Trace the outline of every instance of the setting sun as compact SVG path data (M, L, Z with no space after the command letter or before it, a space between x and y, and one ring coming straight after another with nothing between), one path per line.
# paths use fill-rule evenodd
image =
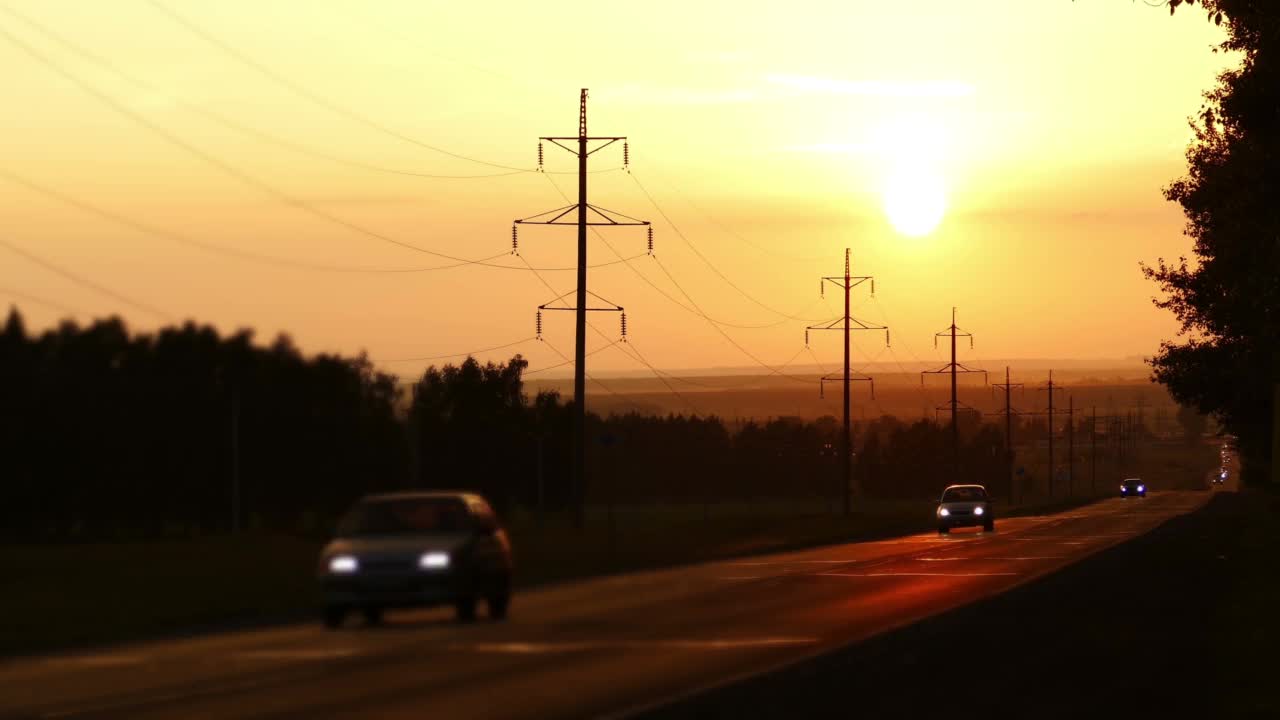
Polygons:
M901 163L892 170L886 182L883 197L884 211L893 227L901 234L911 237L921 237L929 234L940 224L946 209L946 193L945 182L937 169L922 161L910 161Z

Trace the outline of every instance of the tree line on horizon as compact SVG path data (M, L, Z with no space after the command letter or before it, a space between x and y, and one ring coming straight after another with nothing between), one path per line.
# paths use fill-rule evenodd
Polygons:
M409 489L464 489L480 491L502 509L566 506L572 406L554 392L526 393L522 375L528 364L519 354L504 363L464 362L429 368L409 388L409 398L395 376L376 371L366 356L303 355L285 335L260 346L248 330L226 335L192 322L151 333L130 334L120 318L107 318L84 326L68 321L39 334L29 333L15 308L0 331L0 468L5 500L0 506L0 531L12 540L125 538L227 532L237 517L241 528L322 532L354 499L368 493ZM748 500L830 500L839 496L838 420L777 418L731 426L719 417L588 414L589 503L713 503ZM950 430L932 421L907 422L888 416L855 425L855 484L869 498L930 499L952 480ZM961 481L986 483L998 496L1008 493L1003 427L969 417L962 424ZM1018 425L1019 443L1046 431L1043 422Z

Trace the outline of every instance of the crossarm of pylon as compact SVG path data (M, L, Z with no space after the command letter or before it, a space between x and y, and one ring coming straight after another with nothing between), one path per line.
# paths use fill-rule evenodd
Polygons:
M553 224L558 220L574 210L578 208L578 204L573 204L558 208L521 219L514 220L515 224ZM538 219L555 214L551 220L540 220Z
M625 311L623 307L615 304L591 291L588 289L587 294L601 302L606 303L607 307L589 307L585 309L588 311L605 311L620 312ZM576 291L570 291L559 296L539 306L538 309L545 310L574 311L576 307L567 305L551 307L552 304L576 293Z
M608 138L604 144L598 146L587 152L587 156L593 154L621 140L623 140L626 138L618 137L613 138Z
M838 326L837 324L842 322L844 318L837 318L827 323L820 323L816 325L809 326L805 329L812 330L830 330L843 329L842 326Z
M601 217L613 225L629 225L646 226L651 224L649 222L634 218L619 212L600 207L588 203L587 207ZM619 221L614 218L624 218L624 221Z

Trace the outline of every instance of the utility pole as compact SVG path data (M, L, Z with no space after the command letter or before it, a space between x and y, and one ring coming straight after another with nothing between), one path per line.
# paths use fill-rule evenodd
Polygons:
M1069 403L1068 412L1068 498L1074 497L1074 413L1073 396L1069 395L1068 399Z
M1048 493L1051 500L1054 496L1054 441L1055 437L1053 396L1055 390L1062 387L1053 382L1053 369L1049 369L1049 381L1046 386L1039 389L1048 391L1048 452L1049 456L1048 461Z
M889 341L888 326L872 325L852 317L850 313L850 299L852 289L866 282L870 283L871 293L874 297L874 278L870 276L851 276L850 250L846 248L843 276L828 276L820 279L820 294L825 293L825 285L829 282L841 288L844 295L844 312L842 316L829 322L807 327L805 337L806 348L809 343L808 334L810 330L843 330L843 373L842 377L843 399L842 427L840 449L841 456L842 506L844 515L849 516L851 509L852 466L853 457L850 413L851 403L850 383L855 380L873 382L868 376L852 377L850 367L851 353L850 330L885 330L887 347ZM820 380L820 395L821 384L836 378L824 377ZM874 396L874 384L871 390Z
M958 419L958 413L962 405L958 400L957 375L964 373L982 373L984 377L984 385L987 381L987 371L979 369L971 369L957 362L957 337L969 337L972 350L973 344L973 334L959 330L956 324L956 308L952 307L952 323L946 330L936 333L934 338L935 348L939 337L950 337L951 362L936 370L921 372L921 382L923 386L925 375L950 373L951 398L949 403L936 409L935 412L949 406L952 442L952 470L953 482L960 482L960 443ZM963 405L967 409L977 413L973 408Z
M1005 408L1004 413L1006 428L1006 457L1009 486L1009 501L1012 506L1015 502L1015 476L1014 469L1015 453L1013 441L1013 416L1020 413L1011 407L1011 392L1013 388L1024 388L1022 383L1015 384L1010 382L1010 369L1006 365L1006 379L1004 383L994 383L992 388L999 388L1004 390L1005 400Z
M580 93L578 136L539 137L539 169L542 168L543 150L542 141L549 142L575 155L578 162L578 202L574 204L514 221L516 226L523 224L558 225L577 225L576 303L573 308L550 307L546 303L538 309L571 309L575 310L574 397L571 451L571 493L574 506L573 525L580 530L585 524L585 505L587 485L585 423L586 398L585 389L585 358L586 312L593 310L624 312L621 306L588 308L587 261L587 227L592 226L651 226L648 222L588 204L588 156L620 141L624 143L624 164L630 160L625 136L589 136L587 130L587 108L588 90L583 88ZM512 226L513 253L517 250L516 227ZM576 222L564 219L576 210ZM622 327L625 338L625 313L623 313ZM539 311L539 336L542 316ZM564 301L562 296L550 302ZM594 142L602 143L591 147Z
M1097 413L1096 406L1093 406L1090 427L1090 454L1091 476L1091 495L1096 496L1097 492L1096 479L1097 481L1096 468Z

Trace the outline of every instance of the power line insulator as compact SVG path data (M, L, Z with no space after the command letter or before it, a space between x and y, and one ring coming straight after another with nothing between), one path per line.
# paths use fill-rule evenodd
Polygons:
M653 255L653 251L654 235L652 226L649 226L647 230L648 250L648 255Z
M540 341L542 338L542 311L543 310L539 309L536 314L536 339Z
M873 298L875 295L875 281L873 277L870 281L870 293Z
M625 311L622 311L620 319L621 323L621 342L626 342L627 334L627 319Z
M544 147L542 142L539 142L538 147L538 169L540 172L543 171L544 161Z
M629 168L629 142L624 140L624 148L623 146L624 154L624 168Z
M518 255L518 226L513 224L512 229L512 248L511 255Z
M809 346L810 341L809 334L809 330L807 327L805 330L805 347L808 348Z
M820 399L825 399L825 394L824 390L825 386L825 377L820 380Z
M825 281L820 281L820 298L825 299Z
M886 348L890 347L890 330L886 328Z

